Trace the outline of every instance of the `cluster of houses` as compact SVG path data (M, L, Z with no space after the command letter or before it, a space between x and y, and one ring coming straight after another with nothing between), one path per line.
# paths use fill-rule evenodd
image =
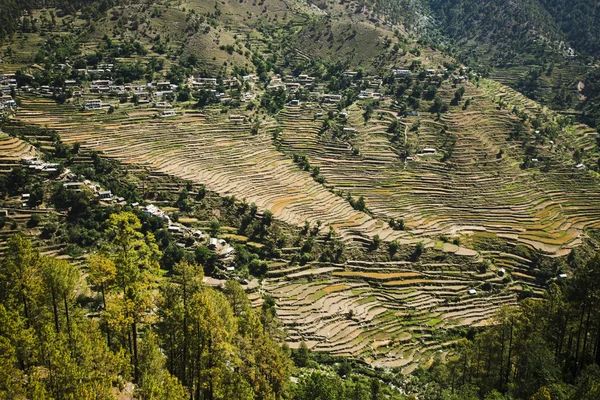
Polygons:
M22 93L30 93L46 97L53 97L68 90L72 93L74 98L80 98L87 94L96 94L100 97L78 101L84 110L101 110L110 108L110 104L101 100L105 95L135 100L137 104L153 104L155 108L163 110L156 115L161 118L172 117L177 115L169 103L177 93L179 86L166 81L137 84L115 84L110 77L114 70L114 64L98 64L95 68L77 69L75 79L66 80L63 87L45 86L35 88L23 86L17 90ZM227 103L233 100L244 102L254 101L257 95L252 84L259 79L254 73L240 77L233 77L224 79L195 75L189 78L186 85L193 90L208 90L220 103ZM283 89L291 95L303 90L301 98L290 100L286 105L294 107L301 105L301 101L308 100L332 104L336 104L343 100L342 95L335 93L326 93L325 84L314 77L306 74L292 75L284 75L274 74L266 86L266 90ZM380 91L384 81L380 76L360 76L358 71L345 71L344 75L353 79L352 86L362 88L357 99L364 100L372 99L385 100L384 96ZM17 105L14 99L7 93L18 86L14 73L10 75L0 75L0 112L4 109L14 109ZM395 68L390 70L396 78L409 77L417 72L409 69ZM450 77L455 80L468 80L468 69L463 68L455 71ZM441 76L447 73L446 68L419 70L421 74L425 72L428 76ZM60 64L55 67L61 69L71 68L70 64ZM86 88L81 81L93 79Z
M17 86L17 81L13 74L2 74L0 77L0 113L6 111L10 111L14 110L18 106L16 102L10 94Z
M0 74L0 91L6 92L10 92L11 88L16 88L17 86L17 82L16 78L14 74Z
M204 239L208 239L207 247L216 253L222 258L227 259L224 261L231 261L234 253L234 248L227 243L226 240L208 236L199 230L193 230L183 225L172 222L169 216L162 210L158 207L152 204L142 206L137 203L133 203L132 206L140 208L146 214L155 216L164 220L167 225L168 232L175 236L190 237L194 238L194 244L196 239L202 240ZM226 270L231 271L235 269L230 265ZM183 248L186 245L181 244Z
M376 99L380 100L384 97L382 93L366 90L364 90L359 93L358 98L359 99Z
M242 77L242 82L235 76L228 79L224 79L219 83L217 78L204 77L197 75L191 77L188 82L190 87L196 90L206 90L211 93L222 103L226 103L232 100L232 97L226 93L228 90L241 89L243 85L243 82L253 82L257 79L257 75L251 74ZM242 91L240 101L243 102L248 102L254 100L257 96L251 91ZM225 90L225 92L220 92L221 88Z
M17 105L16 101L13 99L11 95L7 94L3 94L3 92L0 92L0 112L7 111L11 111L16 109Z
M55 163L47 163L37 157L33 156L25 156L27 157L22 157L20 161L22 165L27 167L30 170L36 172L41 172L52 173L58 171L59 164Z
M169 82L151 82L144 85L125 84L121 85L117 85L110 80L93 80L89 88L89 93L95 93L120 96L131 96L136 95L138 98L138 103L143 104L149 103L166 95L173 95L177 90L178 86ZM74 92L74 96L82 95L83 91L79 90Z
M88 180L78 181L74 180L70 180L70 181L63 183L63 187L68 190L70 190L78 192L84 189L89 190L101 201L105 203L118 203L123 205L127 204L123 197L115 197L111 191L103 189L100 185L92 182ZM76 176L71 174L67 174L69 179L76 179Z
M296 77L291 75L287 75L283 77L278 74L272 77L267 89L268 90L278 89L281 88L285 89L288 93L292 94L296 93L299 89L312 89L316 78L303 74Z

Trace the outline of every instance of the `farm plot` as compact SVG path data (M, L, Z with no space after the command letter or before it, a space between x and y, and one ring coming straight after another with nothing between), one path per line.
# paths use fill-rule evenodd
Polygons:
M255 203L262 209L271 210L275 216L287 222L298 225L307 220L313 222L319 220L326 226L331 225L345 238L379 235L383 237L395 237L384 221L374 219L365 213L354 210L345 200L333 194L312 179L308 173L300 171L286 156L275 150L268 134L251 135L250 124L230 122L209 115L205 116L193 113L181 115L171 120L154 119L131 110L114 112L113 116L105 113L77 112L72 108L57 106L50 101L24 99L17 119L23 122L38 124L58 131L65 142L80 142L84 148L89 148L127 164L136 164L186 180L206 185L208 189L223 195L233 195Z
M335 355L359 358L380 367L401 367L406 373L430 359L444 354L453 339L451 333L454 328L486 324L499 307L516 304L516 297L510 285L500 285L496 274L478 274L461 269L459 265L445 264L420 265L418 270L408 263L382 264L349 261L344 268L325 268L318 264L308 265L292 274L280 273L276 270L271 271L270 278L263 280L263 289L276 299L278 316L288 333L287 339L291 347L296 347L303 340L312 350L329 352ZM495 287L490 291L480 290L486 283ZM468 293L475 288L476 295Z
M564 254L580 243L578 239L586 226L598 226L600 207L600 193L594 178L580 170L557 149L541 148L538 153L551 161L552 169L542 173L539 168L521 169L524 153L518 143L507 140L518 124L518 118L507 110L500 110L483 90L469 86L467 94L475 99L467 111L455 106L437 122L430 113L419 118L409 117L400 121L407 133L406 143L399 148L394 146L391 134L387 132L391 114L384 104L378 112L381 116L364 122L360 108L350 107L346 124L357 131L355 137L347 141L320 134L321 121L314 119L314 110L289 107L280 114L282 148L286 151L308 155L311 165L319 167L328 184L355 197L364 196L368 207L376 217L403 218L412 235L420 236L448 235L481 231L492 232L508 240L526 245L550 254ZM575 142L583 148L589 147L596 136L579 126L576 132L560 140ZM407 151L412 157L405 164L400 155ZM449 98L451 91L447 87L439 92ZM436 149L436 154L425 154L427 148Z

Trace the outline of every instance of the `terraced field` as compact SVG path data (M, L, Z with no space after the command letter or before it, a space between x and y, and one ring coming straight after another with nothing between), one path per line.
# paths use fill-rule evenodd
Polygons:
M281 113L279 118L283 128L282 141L286 151L307 154L312 165L319 166L328 183L355 196L364 196L370 209L377 216L404 218L412 234L429 236L441 234L469 233L477 231L488 231L514 242L525 244L549 254L566 254L579 243L578 239L585 226L599 226L600 192L596 190L598 183L588 172L576 170L574 161L564 156L567 146L576 146L586 149L595 147L596 133L588 127L578 126L573 132L564 134L555 144L539 148L537 153L552 161L552 170L542 173L539 168L520 169L524 154L520 149L520 142L508 142L509 133L515 129L519 119L507 110L500 110L490 98L490 91L470 87L468 95L475 100L466 112L455 106L439 121L435 121L428 115L421 117L409 117L401 121L406 130L407 142L413 148L414 160L405 162L399 157L407 148L394 148L387 130L393 115L385 104L379 112L381 117L364 122L361 110L354 106L348 110L350 116L346 125L356 128L359 134L349 142L333 139L327 135L319 136L320 121L314 121L314 110L291 108ZM506 100L517 92L498 85L495 95ZM436 148L439 154L429 155L421 153L424 148ZM443 161L440 149L448 152L451 145L452 153L448 160ZM533 106L519 95L522 107ZM418 120L420 125L417 130L408 129ZM354 148L361 149L357 155Z
M24 141L14 137L10 137L0 132L0 173L9 171L16 165L20 163L21 158L36 156L36 152L33 146Z
M117 113L113 116L81 112L69 107L58 107L51 102L25 100L17 118L24 122L46 125L58 131L65 142L81 142L84 147L88 147L128 164L136 164L183 179L206 185L208 189L224 195L234 195L255 203L262 209L270 209L279 219L298 225L307 220L314 222L320 219L325 226L331 225L346 239L377 235L391 239L395 234L384 221L374 219L364 213L356 211L343 199L331 193L312 179L308 173L300 171L288 157L273 148L270 136L265 133L254 136L250 133L250 124L225 121L221 118L194 112L188 112L173 119L165 120L150 118L156 111L148 110L133 110L126 113Z
M272 269L262 288L277 299L278 315L288 330L288 340L293 348L303 339L313 350L330 352L335 355L362 358L374 365L384 367L401 367L405 373L437 357L444 357L453 340L447 333L454 329L485 324L498 308L516 303L516 297L512 289L518 289L519 283L503 286L502 279L492 272L481 274L462 268L466 264L421 264L417 266L407 262L372 263L352 261L343 266L336 266L316 264L306 267ZM478 291L486 282L496 288L492 292ZM467 292L474 288L477 293L473 296Z

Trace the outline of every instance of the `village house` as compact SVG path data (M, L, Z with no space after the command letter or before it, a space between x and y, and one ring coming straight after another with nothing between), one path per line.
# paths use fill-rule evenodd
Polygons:
M298 91L298 90L302 88L302 86L300 83L294 82L289 82L285 84L286 90L290 93L294 93Z
M111 191L109 190L105 190L107 191L102 191L98 192L98 198L101 200L109 201L112 200L113 196Z
M229 121L234 122L244 122L246 118L246 116L242 115L230 115L229 117Z
M64 183L63 186L66 189L76 191L81 191L85 184L84 182L66 182L68 183Z
M192 86L197 87L195 86L208 87L213 87L217 85L217 80L218 79L214 78L196 77L192 77Z
M155 102L154 105L155 108L163 109L167 108L171 108L173 107L170 103L163 101L158 101L160 102Z
M101 99L90 99L85 101L84 106L85 110L97 110L101 109L106 106L105 105L102 101Z
M392 73L394 73L395 77L399 77L410 76L412 73L413 72L407 69L392 69Z
M163 110L159 116L160 117L162 118L173 117L177 115L175 111L173 110Z
M342 96L337 94L324 94L323 93L322 98L324 102L332 103L336 103L342 100Z

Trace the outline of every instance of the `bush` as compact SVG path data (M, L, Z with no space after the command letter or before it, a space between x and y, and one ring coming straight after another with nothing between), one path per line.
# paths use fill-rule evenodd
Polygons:
M424 243L422 242L416 243L415 250L412 257L414 259L412 260L417 260L422 254L424 250Z
M382 241L378 234L373 237L372 248L374 249L378 249L380 246Z
M29 221L27 225L31 228L36 227L40 224L41 220L41 216L38 214L32 214Z
M396 240L395 240L389 243L389 252L392 256L396 254L400 246L399 242Z
M71 243L65 247L64 252L66 254L73 258L75 258L79 257L83 254L83 250L78 245Z

